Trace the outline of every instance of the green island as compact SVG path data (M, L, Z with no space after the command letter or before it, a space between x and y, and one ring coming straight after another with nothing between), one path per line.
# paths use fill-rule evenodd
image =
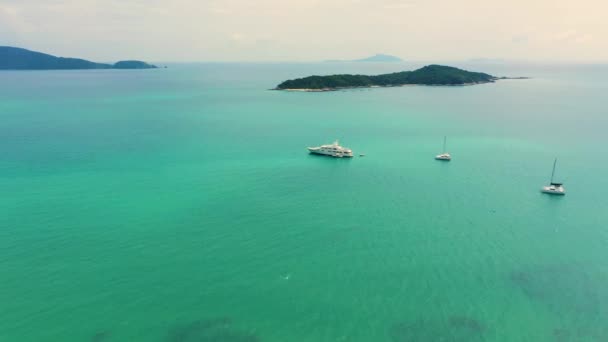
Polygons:
M468 71L449 66L435 65L429 65L416 70L377 75L361 75L343 74L323 76L312 76L284 81L275 88L275 90L316 91L329 91L354 88L381 87L389 87L409 85L450 86L458 86L490 83L500 79L508 79L505 77L496 77L485 73Z
M118 62L114 64L99 63L77 58L70 58L60 57L16 47L0 46L0 70L66 70L89 69L152 69L158 67L141 61L131 60Z

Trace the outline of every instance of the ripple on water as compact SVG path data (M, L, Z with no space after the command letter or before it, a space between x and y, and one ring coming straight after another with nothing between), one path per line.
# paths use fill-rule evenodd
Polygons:
M261 340L254 334L240 330L234 327L231 318L213 318L215 319L200 320L183 324L179 324L175 326L170 330L166 340L168 342L209 342L213 341L232 342L258 342Z
M594 271L583 265L555 265L531 268L517 271L511 273L511 281L528 297L545 305L558 313L571 312L580 313L596 317L607 312L602 312L602 308L608 306L608 296L607 277L597 270Z
M568 317L569 327L556 327L552 332L553 341L608 341L608 332L603 321L608 318L608 278L606 272L592 265L576 264L561 264L528 268L515 271L510 274L510 279L530 300L546 307L557 315Z
M110 333L107 331L100 331L96 333L91 337L91 342L104 342L108 340L110 336Z
M410 342L414 341L437 342L469 342L484 341L484 336L486 329L485 325L477 320L470 317L457 315L449 317L447 320L435 319L420 319L413 321L406 321L398 323L392 326L390 330L390 335L393 341L398 342Z

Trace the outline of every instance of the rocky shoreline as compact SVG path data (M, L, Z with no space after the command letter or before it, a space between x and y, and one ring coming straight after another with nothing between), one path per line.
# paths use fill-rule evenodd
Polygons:
M431 84L427 85L423 84L413 84L391 85L379 85L365 86L347 87L325 88L314 89L310 88L273 88L269 90L283 91L294 92L326 92L346 90L361 89L384 88L390 88L411 86L444 87L453 87L468 86L477 85L481 84L494 83L494 81L490 81L486 82L467 83L459 84ZM510 78L500 78L503 79L512 79Z

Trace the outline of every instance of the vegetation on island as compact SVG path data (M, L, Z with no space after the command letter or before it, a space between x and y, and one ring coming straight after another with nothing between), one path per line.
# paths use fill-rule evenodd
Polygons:
M114 64L113 67L115 69L147 69L156 68L156 66L152 65L149 64L142 61L132 60L128 60L130 61L120 61Z
M344 74L324 76L312 76L285 81L278 85L276 89L281 90L293 89L296 90L332 90L348 88L367 87L372 87L376 86L383 87L410 85L458 85L477 84L493 82L499 78L488 74L479 72L471 72L453 67L437 65L429 65L413 71L406 71L372 76L366 75L358 75Z
M42 53L20 48L4 46L0 46L0 70L61 70L84 69L149 69L157 67L140 61L123 61L112 64L97 63L82 59L58 57Z

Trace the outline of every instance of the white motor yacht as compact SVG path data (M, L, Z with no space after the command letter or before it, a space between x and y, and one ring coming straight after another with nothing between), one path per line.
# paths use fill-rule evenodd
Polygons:
M340 146L337 140L332 144L323 145L316 147L308 147L309 152L313 154L325 155L338 158L347 157L353 157L353 153L352 150L345 147Z
M544 193L554 195L565 195L565 190L563 186L563 183L557 183L553 181L554 177L557 159L557 157L554 162L551 178L550 183L550 185L541 187L541 192Z

